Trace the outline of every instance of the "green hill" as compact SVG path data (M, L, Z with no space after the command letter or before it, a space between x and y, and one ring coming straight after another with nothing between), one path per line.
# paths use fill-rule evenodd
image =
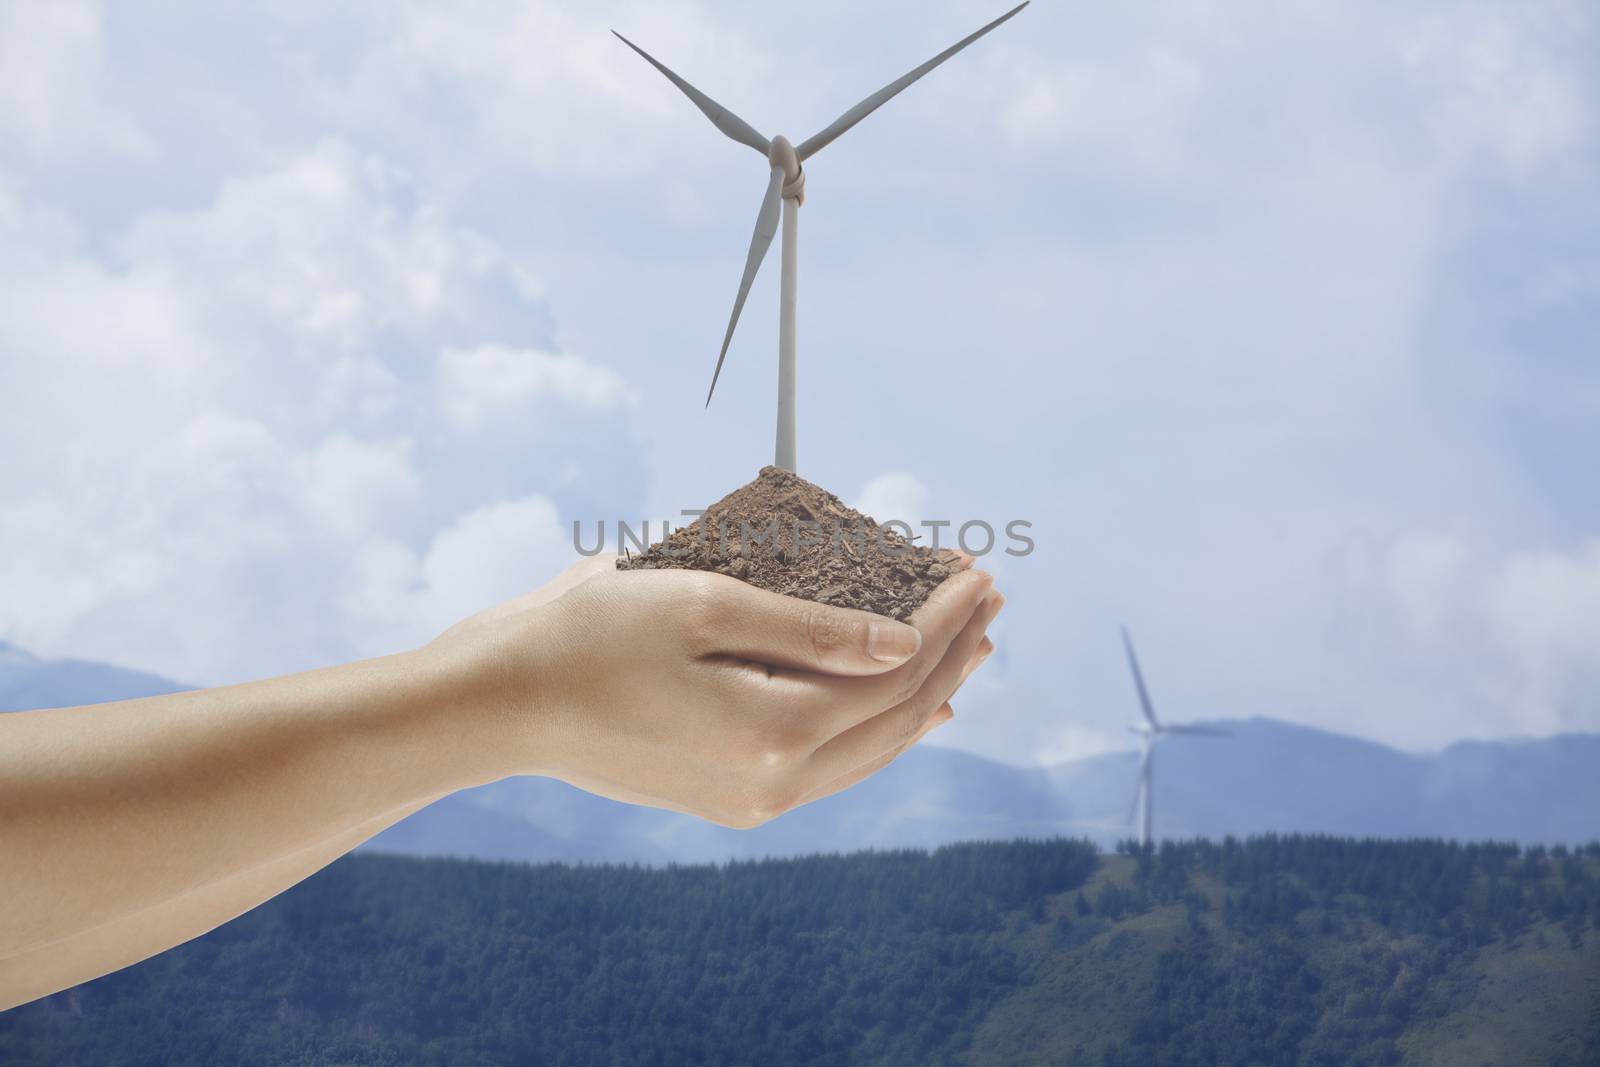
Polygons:
M532 866L355 855L214 934L124 972L0 1016L0 1064L677 1064L899 1063L1038 1064L1600 1064L1600 843L1580 850L1267 836L1100 855L1081 841L1029 841L684 868Z

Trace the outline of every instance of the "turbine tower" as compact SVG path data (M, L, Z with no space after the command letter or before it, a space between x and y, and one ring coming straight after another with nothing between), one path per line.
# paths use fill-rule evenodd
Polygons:
M1184 724L1163 725L1157 718L1126 626L1121 631L1124 646L1143 714L1143 720L1128 728L1142 738L1142 754L1136 791L1129 814L1130 822L1137 816L1139 829L1139 845L1145 848L1152 840L1153 752L1158 739L1168 734L1181 734L1211 736L1229 736L1229 731L1207 726Z
M769 139L694 87L613 29L615 35L670 80L729 138L753 148L767 158L771 172L759 210L742 277L706 401L708 407L736 324L758 269L778 227L780 199L783 231L781 266L778 395L775 464L790 471L796 470L795 359L795 315L797 268L797 212L804 199L805 180L802 163L933 68L1019 12L1029 1L1024 2L858 103L813 136L794 146L782 134Z

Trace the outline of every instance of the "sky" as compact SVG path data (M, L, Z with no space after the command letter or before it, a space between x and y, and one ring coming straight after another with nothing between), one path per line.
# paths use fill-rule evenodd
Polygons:
M799 472L879 517L1031 522L1032 554L985 557L1008 599L992 661L965 686L939 743L1018 763L1053 762L1126 747L1136 708L1116 629L1133 630L1158 707L1172 721L1265 715L1428 751L1458 740L1600 730L1600 82L1600 9L1582 2L1107 5L1038 0L809 160L799 246ZM701 406L768 173L608 31L621 32L766 134L798 140L1005 9L968 0L760 5L703 2L274 4L224 10L192 0L145 5L9 0L0 13L0 637L42 655L94 658L210 685L416 647L463 615L541 583L573 559L572 522L662 520L721 497L770 460L775 393L777 250L757 278L710 409Z

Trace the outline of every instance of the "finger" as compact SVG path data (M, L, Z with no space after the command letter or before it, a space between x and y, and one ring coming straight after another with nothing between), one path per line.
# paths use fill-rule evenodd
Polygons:
M912 738L889 752L878 755L864 764L839 775L795 800L790 807L797 807L842 791L876 773L917 743L930 732L953 718L955 712L947 700L929 716ZM962 669L961 678L962 682L988 659L995 644L985 635Z
M954 717L953 709L947 702L931 715L912 739L890 752L876 757L865 764L838 776L799 800L796 806L810 803L838 793L860 782L881 770L903 754L934 730L948 722Z
M912 697L850 728L822 745L807 763L816 780L831 779L907 743L915 737L926 721L954 692L959 685L967 665L977 650L986 629L1003 604L1004 598L997 592L991 592L952 643L947 652Z
M937 550L936 561L943 563L954 572L960 572L971 568L976 562L976 557L962 550L953 548L942 548Z
M798 679L812 693L805 716L819 745L908 700L922 689L931 673L944 663L953 644L981 611L991 611L971 639L971 646L955 661L953 671L959 671L1004 598L992 589L992 578L983 571L969 571L946 580L912 618L923 634L923 650L899 669L868 679L847 679L807 676Z
M930 651L935 662L949 639L959 628L958 615L964 620L989 586L989 576L970 571L947 578L907 624L867 611L834 607L758 589L736 579L712 574L711 591L697 624L705 631L697 636L709 653L817 675L852 677L886 674Z
M963 669L958 685L958 688L965 683L972 673L982 666L993 652L995 647L993 640L986 634Z

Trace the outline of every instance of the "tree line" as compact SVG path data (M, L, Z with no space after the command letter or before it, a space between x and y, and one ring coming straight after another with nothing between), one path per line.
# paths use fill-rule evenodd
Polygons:
M1408 1027L1461 1010L1474 994L1473 959L1485 946L1541 937L1551 952L1582 952L1600 926L1600 847L1523 849L1512 845L1274 836L1122 846L1108 857L1081 840L1032 840L687 867L525 865L355 854L214 933L130 969L0 1016L0 1063L553 1064L1039 1062L1041 1057L1110 1065L1396 1063ZM1075 998L1101 979L1127 986L1116 1011L1074 1013ZM1600 1010L1572 1054L1600 1056ZM1026 1025L993 1025L1007 1011Z

